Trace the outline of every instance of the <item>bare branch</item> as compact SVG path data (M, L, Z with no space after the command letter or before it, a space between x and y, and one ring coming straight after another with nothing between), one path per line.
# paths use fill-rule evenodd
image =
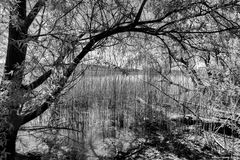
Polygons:
M143 0L143 1L140 7L135 19L133 24L136 25L139 21L143 10L145 3L146 5L147 0Z
M34 81L30 84L26 86L23 86L24 89L28 90L32 90L38 87L39 86L51 76L52 72L52 70L50 70L46 72L42 75L36 80Z
M41 106L37 107L36 108L34 111L24 115L19 116L21 117L21 125L23 125L32 120L40 115L44 112L50 107L54 100L50 95L46 100Z
M145 26L142 25L146 24L157 23L160 19L156 20L144 21L143 22L139 21L145 4L146 4L147 0L143 0L143 1L138 12L134 21L134 22L127 23L127 25L121 25L115 26L112 28L102 31L102 32L91 37L88 42L82 50L75 58L73 61L64 72L63 76L60 79L58 83L58 87L52 92L51 96L48 97L44 103L31 112L27 114L22 116L22 124L24 124L39 116L40 115L49 108L54 101L56 97L60 94L64 87L67 81L82 59L95 47L98 42L103 40L107 38L108 37L121 33L126 32L134 32L143 33L156 36L159 35L167 36L173 39L177 37L171 37L171 34L175 34L172 32L167 32L167 34L163 31L158 28L153 28ZM210 11L209 12L205 12L200 14L196 14L193 16L197 17L205 15L209 13ZM178 21L174 21L171 23L175 23L179 21L182 21L186 19L192 18L191 16L189 17L176 20ZM183 44L183 42L179 40L179 44ZM183 61L178 61L183 63L185 62ZM38 81L42 82L42 79ZM196 75L194 71L193 73L195 75ZM177 39L174 40L177 41ZM167 16L169 15L168 13Z
M64 87L68 79L76 68L77 66L80 62L85 56L86 54L90 52L93 46L99 41L111 35L112 35L126 31L130 30L131 29L131 25L123 27L119 27L111 31L106 31L92 38L88 43L82 50L69 66L64 73L63 77L58 81L59 85L46 100L41 106L37 107L36 108L35 110L25 115L22 115L22 121L21 123L22 125L32 120L40 115L48 109L54 101L56 97L60 94Z
M38 0L38 1L32 9L28 15L25 20L25 22L24 26L27 28L29 28L29 27L32 23L36 17L39 12L45 4L46 0Z

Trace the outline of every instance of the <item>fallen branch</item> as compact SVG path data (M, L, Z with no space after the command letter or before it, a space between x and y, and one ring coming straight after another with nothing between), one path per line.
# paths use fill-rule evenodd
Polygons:
M213 132L220 134L225 134L223 135L231 136L236 138L240 138L240 134L239 134L238 130L240 130L240 124L238 123L231 123L231 121L229 120L224 120L214 118L212 119L200 118L202 117L196 118L192 115L189 115L185 116L181 116L170 118L173 121L187 125L200 125L203 130Z

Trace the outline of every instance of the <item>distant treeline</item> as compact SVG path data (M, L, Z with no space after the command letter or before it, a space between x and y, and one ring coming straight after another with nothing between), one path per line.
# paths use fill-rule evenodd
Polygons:
M154 68L146 68L142 69L132 68L124 68L112 66L96 65L91 64L87 65L85 64L83 64L79 66L79 70L83 72L84 75L93 76L113 75L117 74L128 75L140 75L147 74L156 75L165 74L178 75L182 75L182 72L179 70L174 69L170 71L167 73L162 70L161 70Z
M79 66L79 70L81 73L82 71L84 75L93 76L98 76L113 75L117 74L128 75L138 75L149 74L153 75L168 74L179 76L183 75L182 71L178 69L173 69L170 71L164 71L164 69L150 68L139 69L135 68L125 68L114 66L101 65L93 64L82 64ZM0 63L0 77L2 76L4 68L4 64L2 63ZM204 74L202 73L205 72L205 69L200 69L196 71L200 74Z

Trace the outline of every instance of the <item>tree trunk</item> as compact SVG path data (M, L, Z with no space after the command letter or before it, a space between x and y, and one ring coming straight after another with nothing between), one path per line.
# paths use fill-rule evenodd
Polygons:
M21 82L23 77L21 72L23 72L23 66L22 66L26 56L27 46L25 40L27 36L27 27L24 26L24 20L26 17L26 0L22 0L18 2L15 2L16 4L12 6L10 13L9 31L8 40L7 54L6 58L4 74L4 79L9 80L13 79L13 74L17 72L19 73L18 77L20 82ZM13 17L18 17L16 18Z
M6 138L7 142L6 147L6 153L10 153L9 154L6 159L7 160L13 160L15 157L16 151L15 147L16 149L16 142L18 130L18 128L13 128L13 130L12 131L7 133Z
M9 160L13 160L13 158L15 154L15 146L17 134L22 122L22 117L18 115L18 111L20 104L22 104L24 94L20 88L21 84L21 83L13 81L2 81L1 85L0 104L0 159ZM3 158L5 153L7 154L7 158Z
M23 99L24 94L20 93L21 88L21 84L23 79L24 62L26 57L27 48L27 44L26 40L28 28L25 24L26 14L26 0L20 0L17 2L13 2L11 3L9 27L8 40L7 52L4 73L4 79L1 83L1 91L2 93L0 99L0 155L0 159L7 160L14 160L15 156L15 151L16 141L18 130L20 126L21 121L17 115L17 111L21 103L21 99Z
M0 154L1 152L0 159L3 160L14 160L16 151L15 146L16 148L16 143L17 135L19 128L20 120L17 115L13 112L12 113L8 115L8 116L1 119L1 125L0 130L1 128L0 137L0 141L2 144L0 148Z

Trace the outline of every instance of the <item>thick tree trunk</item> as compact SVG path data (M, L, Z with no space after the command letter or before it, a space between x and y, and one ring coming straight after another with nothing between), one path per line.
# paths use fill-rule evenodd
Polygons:
M0 142L2 143L0 147L0 154L1 152L0 159L3 160L14 160L16 151L16 143L17 135L19 128L20 120L17 115L13 112L7 116L1 119L0 124L1 122L1 125L0 130L1 128L0 135Z
M27 36L27 27L24 26L24 21L26 17L26 0L22 0L12 6L12 10L10 12L9 32L8 39L8 43L6 60L4 73L4 77L6 80L10 80L14 77L12 77L15 72L19 71L23 72L23 66L22 66L26 56L27 47L25 42L24 41ZM21 83L22 77L22 73L18 73L18 77Z
M7 160L13 160L15 157L16 151L15 147L16 149L16 142L18 130L18 128L13 128L13 130L12 131L7 133L6 138L7 141L6 146L6 153L10 153L9 154L6 159Z
M0 153L1 151L0 159L3 160L14 160L16 152L15 147L16 147L16 143L18 128L13 128L15 129L10 132L7 131L0 133L3 134L4 132L5 136L6 137L2 137L2 136L2 134L0 139L1 142L5 141L3 145L3 146L0 147Z
M2 81L1 86L2 93L0 99L1 99L0 104L0 144L0 153L1 159L8 160L14 160L15 154L15 146L18 130L21 122L17 114L17 110L18 110L21 103L21 99L23 99L24 94L20 93L21 88L21 84L23 79L24 62L26 57L27 47L27 43L25 40L27 36L28 27L25 25L26 13L26 0L20 0L17 2L13 2L11 7L10 14L9 28L8 41L7 53L5 65L4 76L4 81Z
M1 84L0 105L0 159L9 160L13 160L13 158L15 154L15 146L18 130L22 122L22 117L18 115L18 110L24 99L24 94L22 90L20 89L21 85L21 83L13 81L7 81L3 80ZM7 156L4 155L6 154Z

